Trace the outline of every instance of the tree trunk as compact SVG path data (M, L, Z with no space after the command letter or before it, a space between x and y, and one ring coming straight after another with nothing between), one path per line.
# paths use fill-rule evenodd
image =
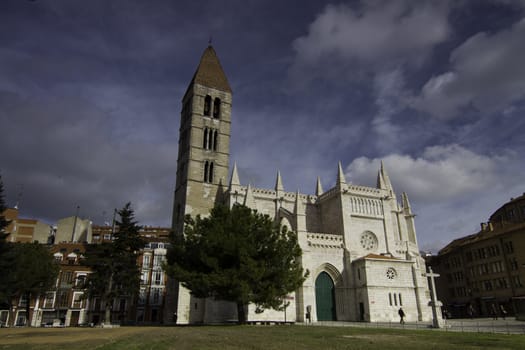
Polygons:
M106 301L105 307L105 311L104 324L106 325L110 325L111 323L111 303L108 301Z
M26 308L26 327L31 327L30 307L31 299L31 294L29 291L26 296L27 301Z
M111 295L113 283L113 273L111 273L108 284L108 290L106 294L105 301L105 312L104 323L108 325L111 325L111 312L113 300L108 296Z
M246 322L246 315L244 305L245 304L239 301L237 303L238 320L238 324L245 324Z

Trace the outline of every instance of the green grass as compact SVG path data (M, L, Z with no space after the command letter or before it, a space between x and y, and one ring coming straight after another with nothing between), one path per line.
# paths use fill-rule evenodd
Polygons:
M114 329L86 328L42 329L0 329L0 349L100 349L104 350L123 349L127 350L138 349L175 349L179 350L192 349L244 349L276 350L281 349L291 350L326 349L425 349L525 349L525 336L481 333L460 333L426 330L406 330L339 327L271 326L204 326L202 327L123 327Z

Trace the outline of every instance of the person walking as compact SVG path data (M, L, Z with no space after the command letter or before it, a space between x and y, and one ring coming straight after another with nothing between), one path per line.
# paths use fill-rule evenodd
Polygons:
M498 319L497 314L498 314L497 309L495 304L493 303L491 306L491 313L493 317L493 320L497 320Z
M504 320L505 320L507 313L507 312L503 305L501 303L500 305L500 309L501 315L503 319Z
M405 324L404 317L405 319L405 314L402 308L401 307L398 311L398 313L400 317L400 324Z

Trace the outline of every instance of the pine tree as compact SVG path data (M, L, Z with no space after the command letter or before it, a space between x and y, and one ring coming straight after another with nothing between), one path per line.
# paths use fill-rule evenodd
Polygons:
M111 306L115 298L122 296L130 296L133 298L137 295L140 285L140 271L137 265L137 258L145 243L140 235L140 227L134 219L134 213L129 202L118 213L121 220L116 222L117 230L114 235L112 243L104 243L93 247L85 254L87 255L86 264L92 268L93 272L88 277L88 293L90 297L97 296L101 297L105 306L105 323L111 323Z
M212 297L237 303L238 323L246 323L245 306L249 303L255 303L259 309L270 308L281 310L285 305L285 296L301 286L306 276L300 264L301 250L298 244L297 235L272 221L269 216L260 214L245 206L235 205L231 210L225 206L216 206L209 217L186 218L184 235L175 236L168 254L167 273L191 291L193 295L200 298Z

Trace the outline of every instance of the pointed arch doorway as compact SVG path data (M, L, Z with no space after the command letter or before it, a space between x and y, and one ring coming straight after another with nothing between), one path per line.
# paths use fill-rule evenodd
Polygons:
M329 274L325 272L321 272L316 279L315 284L316 305L317 321L336 321L335 302L335 294L334 283L332 279Z

